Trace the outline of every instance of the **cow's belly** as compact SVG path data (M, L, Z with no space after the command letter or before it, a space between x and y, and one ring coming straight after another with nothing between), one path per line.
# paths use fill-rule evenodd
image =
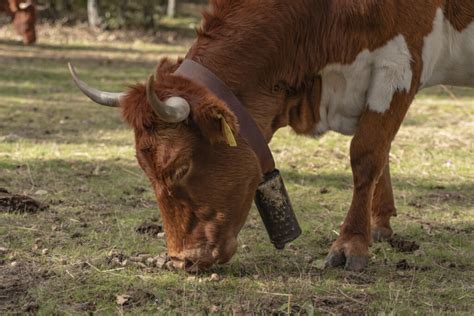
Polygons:
M412 75L410 64L411 57L404 37L400 34L379 49L373 51L365 50L360 53L352 64L332 64L325 67L320 73L322 80L322 94L319 108L320 120L316 127L315 134L318 135L330 130L351 136L355 133L360 116L366 107L381 114L389 109L393 96L395 92L409 89L411 85Z
M432 32L424 38L423 59L423 70L421 80L421 89L439 84L455 85L462 86L474 86L474 22L470 24L467 28L460 32L453 28L451 24L444 17L442 10L439 8L434 19Z
M371 72L369 64L370 54L363 51L352 65L332 65L325 68L320 74L322 78L322 93L320 107L320 121L317 126L316 134L321 134L329 130L336 131L345 134L352 134L356 128L358 119L365 106L366 92L369 86Z

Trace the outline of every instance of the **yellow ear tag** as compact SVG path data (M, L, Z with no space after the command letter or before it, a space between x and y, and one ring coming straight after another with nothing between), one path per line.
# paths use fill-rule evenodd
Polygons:
M221 121L221 124L222 132L225 137L227 142L230 147L237 147L237 143L233 133L230 127L223 116L219 114L218 117Z

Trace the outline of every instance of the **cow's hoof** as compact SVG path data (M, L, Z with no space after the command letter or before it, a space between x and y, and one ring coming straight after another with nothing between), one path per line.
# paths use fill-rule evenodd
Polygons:
M385 240L387 240L391 238L393 234L393 230L391 228L383 227L372 227L372 238L374 242L381 242Z
M325 266L328 267L337 267L344 266L345 270L356 271L361 271L367 266L369 259L369 254L368 249L369 243L366 238L360 235L354 235L350 236L341 234L338 239L334 242L326 259Z
M342 266L345 264L346 260L344 253L341 251L342 252L331 251L326 258L325 263L325 267L337 267Z
M369 259L368 257L364 256L351 256L347 258L345 265L345 269L351 271L359 272L363 270L367 267Z
M326 258L325 266L329 268L344 266L344 270L359 272L363 270L367 267L369 259L367 256L350 256L346 258L343 252L331 252Z

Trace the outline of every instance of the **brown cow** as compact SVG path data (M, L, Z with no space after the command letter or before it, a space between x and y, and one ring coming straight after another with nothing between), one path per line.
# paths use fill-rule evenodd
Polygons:
M36 11L35 6L32 0L0 0L0 12L5 12L12 17L12 23L15 30L18 34L23 36L23 40L24 44L28 45L32 44L36 42L36 32L35 28L36 18Z
M217 82L222 81L242 103L268 142L278 128L289 125L300 134L315 135L331 130L353 136L350 153L354 184L352 203L339 235L331 248L326 262L329 267L344 266L350 270L361 270L367 265L372 237L376 240L391 236L390 217L396 215L390 177L388 157L391 144L415 95L420 89L442 83L469 86L474 85L474 0L431 0L423 1L401 0L245 0L239 1L213 0L211 11L205 13L203 25L194 44L187 54L185 61L171 62L165 58L156 69L156 83L150 79L147 87L139 84L123 94L104 93L90 88L76 78L83 92L100 104L121 107L124 119L134 128L138 162L151 181L160 207L167 238L168 251L176 266L191 270L229 261L236 250L236 237L245 221L255 192L264 171L254 150L242 136L236 117L225 102L214 93ZM229 147L229 134L221 132L224 120L236 136L238 147ZM220 79L207 80L200 79L201 68L207 69Z

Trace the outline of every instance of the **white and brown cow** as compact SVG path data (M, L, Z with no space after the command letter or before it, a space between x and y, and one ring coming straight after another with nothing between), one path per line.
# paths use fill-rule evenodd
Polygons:
M33 0L0 0L0 13L4 12L12 17L12 24L15 30L19 35L23 36L23 40L24 44L28 45L32 44L36 42L36 31L35 27L36 21L36 11L35 4Z
M149 178L156 193L167 235L168 251L176 265L187 269L206 268L215 263L224 263L230 259L236 250L236 238L246 218L257 187L264 171L253 148L239 130L239 122L224 100L211 91L217 81L222 82L239 100L253 119L268 143L277 129L289 125L300 134L317 135L330 130L353 136L350 153L354 184L352 202L338 238L331 247L327 260L327 266L344 266L351 270L361 270L367 265L371 240L391 236L390 217L396 214L390 177L388 157L391 144L415 95L420 89L438 84L474 86L474 0L468 0L291 0L213 0L210 12L205 12L203 25L198 31L197 39L183 61L162 60L155 74L156 82L150 80L148 86L138 85L122 94L103 93L92 89L76 79L85 93L98 103L122 107L124 119L134 128L138 161ZM190 65L190 59L219 77L212 82L201 81L192 71L183 70L183 64ZM222 121L235 133L237 147L227 146L229 136L222 133Z

